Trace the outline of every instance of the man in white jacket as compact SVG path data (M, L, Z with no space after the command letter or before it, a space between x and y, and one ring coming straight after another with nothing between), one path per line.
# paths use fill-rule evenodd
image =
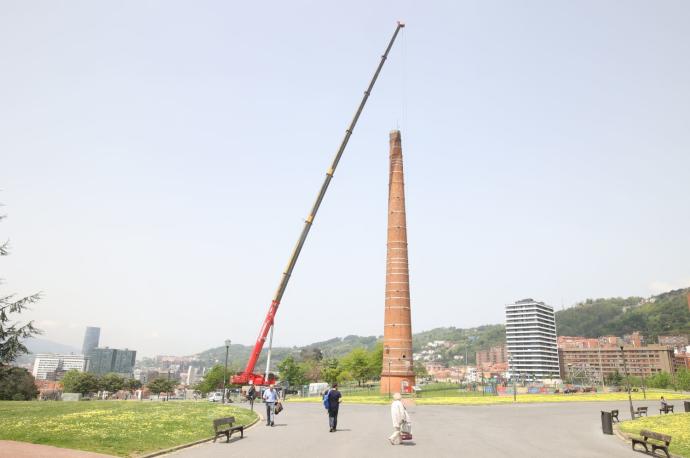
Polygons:
M401 428L404 422L410 422L409 416L402 402L402 397L400 393L395 393L393 396L393 401L391 405L391 415L394 431L392 435L388 439L392 445L399 445L401 442Z

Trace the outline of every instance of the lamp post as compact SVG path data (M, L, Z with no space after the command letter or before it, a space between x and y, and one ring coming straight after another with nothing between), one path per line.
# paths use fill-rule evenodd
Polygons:
M635 420L635 416L631 396L631 389L629 375L627 370L627 366L624 351L624 347L621 345L620 347L622 358L624 368L624 372L626 377L626 382L629 400L629 404L631 416L631 419Z
M509 361L510 375L512 379L513 383L513 388L514 402L516 402L516 382L515 375L513 369L513 359L512 355L509 357Z
M226 353L225 358L225 367L223 377L223 390L222 403L225 404L226 398L226 385L227 373L228 359L229 347L231 344L231 339L226 339L225 342Z

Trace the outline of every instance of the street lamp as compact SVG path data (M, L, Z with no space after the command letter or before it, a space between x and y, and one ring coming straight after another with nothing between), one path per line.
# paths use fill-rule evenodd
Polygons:
M509 363L510 373L513 383L514 402L516 402L516 384L515 375L513 369L513 359L512 354L509 359Z
M226 353L225 358L225 368L223 376L223 390L222 403L225 404L226 396L226 384L227 374L228 358L229 348L231 344L231 339L226 339L225 342Z
M631 389L629 376L627 368L626 360L625 359L624 348L621 344L620 348L624 367L624 371L626 378L629 401L630 412L631 414L631 419L634 421L635 417L631 396Z

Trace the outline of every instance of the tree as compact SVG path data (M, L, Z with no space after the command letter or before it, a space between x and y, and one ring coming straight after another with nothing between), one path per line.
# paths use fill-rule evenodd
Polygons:
M164 378L156 378L148 383L147 388L153 393L159 395L163 392L168 393L174 390L176 383L175 381Z
M139 389L143 386L142 385L141 381L131 378L133 379L128 379L124 380L123 387L123 389L130 391L134 391Z
M309 347L307 348L303 348L300 352L300 359L304 361L310 360L321 361L323 360L323 354L321 350L316 347Z
M0 400L30 400L36 397L38 393L33 375L23 368L4 366L0 366Z
M4 296L0 294L0 366L8 365L21 355L29 352L22 340L31 336L42 333L39 329L35 328L32 321L22 324L11 318L11 314L20 314L23 310L28 309L28 304L37 302L40 298L40 294L36 294L16 299L14 294ZM8 242L0 243L0 256L4 256L9 255ZM4 219L5 215L0 215L0 220ZM9 372L5 376L10 377ZM11 373L17 375L16 371Z
M382 372L383 360L383 356L384 350L382 342L378 342L375 347L370 353L371 378L380 379Z
M331 385L335 383L339 382L342 377L343 369L340 365L338 359L332 358L327 360L324 366L322 371L322 375L325 381Z
M290 386L302 386L305 382L305 372L303 368L295 362L294 356L289 356L277 365L281 379L287 381Z
M322 380L322 364L318 361L311 359L301 362L299 367L301 367L305 377L305 382L317 382Z
M80 372L74 369L67 372L63 378L62 382L63 386L63 391L69 393L80 393L84 395L95 392L99 390L99 379L94 374L82 372Z
M224 366L217 364L210 369L204 376L202 380L195 386L195 389L203 394L217 390L222 388L224 368ZM230 380L231 373L229 369L225 379L226 381Z
M667 388L672 387L673 383L672 376L668 373L664 372L660 372L646 379L647 385L649 387L666 389Z
M419 378L423 378L428 376L428 373L424 364L420 361L415 361L414 364L413 369L416 377Z
M341 360L342 366L356 381L357 379L358 386L360 386L372 377L372 359L370 353L363 348L355 348Z
M125 380L122 377L115 373L109 373L102 376L99 381L99 386L100 390L105 391L112 393L116 392L123 389Z
M686 369L679 369L676 373L676 390L690 391L690 371Z
M608 374L604 377L605 381L606 384L612 386L618 386L622 384L623 382L623 378L620 373L616 370L612 373ZM652 385L647 384L650 386Z

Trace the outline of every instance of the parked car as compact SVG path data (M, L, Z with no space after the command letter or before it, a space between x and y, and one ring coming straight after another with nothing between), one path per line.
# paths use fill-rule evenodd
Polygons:
M208 401L213 402L222 402L223 398L223 396L222 392L212 392L208 394Z

